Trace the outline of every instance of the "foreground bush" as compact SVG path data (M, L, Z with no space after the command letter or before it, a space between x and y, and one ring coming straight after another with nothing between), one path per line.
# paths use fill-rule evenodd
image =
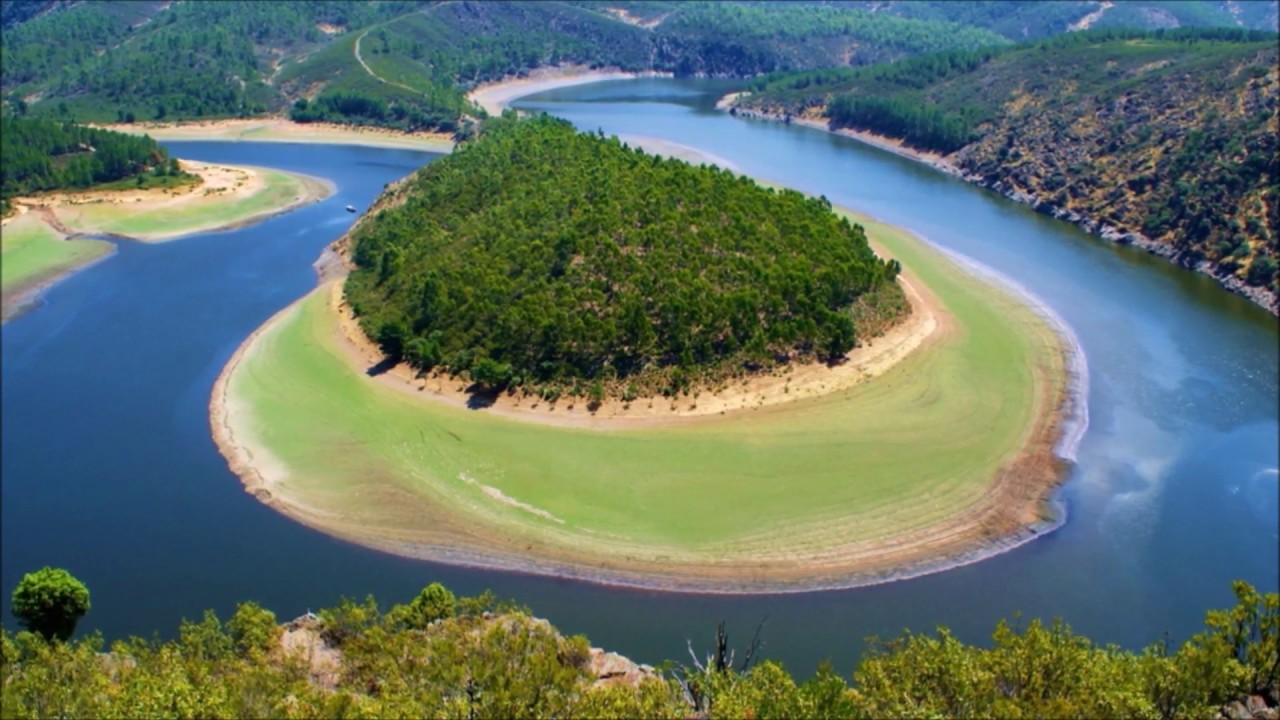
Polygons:
M751 667L756 642L736 666L724 636L704 663L649 669L590 648L585 637L567 637L519 608L495 606L491 596L453 600L442 587L423 592L419 602L380 612L374 601L352 602L281 627L267 621L270 612L248 603L225 625L210 611L200 623L184 622L175 641L130 640L115 643L106 655L99 635L65 643L28 632L0 636L0 680L3 717L808 717L1215 717L1221 712L1274 718L1280 681L1280 597L1237 582L1235 608L1208 613L1206 629L1172 653L1160 643L1136 653L1097 645L1060 623L1030 622L1023 630L1001 622L988 649L964 645L941 627L935 635L910 635L876 644L848 683L826 666L802 684L771 660ZM431 613L424 613L425 598L435 599Z

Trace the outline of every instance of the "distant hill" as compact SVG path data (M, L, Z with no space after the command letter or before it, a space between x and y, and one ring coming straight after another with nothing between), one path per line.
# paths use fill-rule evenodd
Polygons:
M1278 29L1278 3L1274 0L815 0L815 4L863 10L911 19L942 20L990 30L1015 41L1041 39L1066 32L1093 28L1168 29L1183 27L1232 27L1274 31Z
M550 1L531 2L304 0L188 0L174 3L88 0L76 3L36 3L13 11L15 20L5 28L0 89L9 105L22 98L33 115L85 121L166 120L245 116L292 111L299 120L333 120L420 129L450 129L467 109L464 96L468 87L547 65L570 63L672 72L682 75L748 76L768 71L877 62L946 49L972 48L1008 42L993 32L932 19L908 19L854 9L795 4L758 5L710 2L656 3L642 12L660 12L661 23L651 24L609 4Z
M1149 33L1092 31L1014 47L942 54L865 68L776 75L757 79L750 94L738 106L773 113L822 118L834 128L868 130L904 140L910 147L942 153L974 180L1119 241L1139 243L1182 264L1208 271L1248 295L1251 287L1275 290L1280 240L1280 163L1277 136L1277 44L1275 34L1224 30L1185 30ZM1254 298L1274 308L1274 295Z

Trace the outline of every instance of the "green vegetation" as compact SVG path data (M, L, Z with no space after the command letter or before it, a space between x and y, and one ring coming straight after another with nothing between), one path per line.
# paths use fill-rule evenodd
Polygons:
M1175 649L1158 642L1136 652L1097 644L1073 632L1063 621L999 622L986 649L960 643L946 628L874 643L847 681L827 663L810 679L798 683L778 662L759 659L760 637L753 639L735 666L735 651L721 623L713 650L690 666L666 661L655 672L618 658L608 667L626 674L607 678L585 636L566 637L525 610L486 595L463 599L428 625L420 625L412 606L396 605L382 613L373 598L321 611L318 620L298 620L281 628L270 611L245 602L225 624L209 611L200 622L184 621L174 641L131 639L116 642L105 655L100 635L71 642L45 640L30 633L0 633L0 707L5 718L106 717L292 717L716 718L1119 717L1162 719L1250 715L1241 699L1274 714L1280 683L1280 598L1237 581L1235 607L1206 613L1206 628Z
M200 231L226 227L265 216L291 206L307 195L303 179L294 174L261 168L255 168L263 183L262 188L248 195L226 197L220 193L204 193L197 188L193 192L201 194L187 202L172 205L148 204L142 208L120 203L91 203L63 205L57 212L61 221L75 231L89 233L104 233L129 237L140 240L163 240Z
M1279 85L1275 34L1240 30L1204 29L1148 32L1100 30L1074 34L1027 45L945 53L871 67L769 76L757 79L744 105L780 113L824 113L832 126L866 129L900 138L918 148L952 154L960 168L986 184L1033 195L1041 201L1171 246L1179 261L1191 267L1207 259L1221 275L1235 275L1253 285L1276 287L1276 260L1280 252L1280 181L1276 116Z
M32 214L8 222L0 235L0 288L7 302L10 296L91 261L111 251L111 243L98 240L64 240L59 233ZM8 316L10 308L6 307L4 315Z
M1096 13L1094 27L1141 29L1148 30L1183 27L1243 27L1248 29L1277 30L1277 4L1272 0L1236 0L1232 3L1216 0L1119 0L1106 9L1099 0L913 0L909 2L884 3L879 0L845 0L842 5L913 19L942 20L993 31L1011 40L1020 41L1044 38L1066 32L1075 24Z
M483 138L420 170L398 207L382 211L354 237L356 266L345 292L369 336L378 340L392 360L404 359L423 372L439 368L497 390L510 386L552 392L595 380L668 388L671 393L779 361L840 358L858 343L849 308L861 294L896 291L897 264L876 259L860 230L830 212L830 204L792 191L774 192L727 171L656 158L616 140L577 133L569 123L545 117L488 128Z
M464 114L474 113L463 96L473 85L560 63L738 76L765 71L892 59L917 53L1006 42L995 33L936 20L913 20L862 11L794 4L758 6L711 2L681 3L676 14L650 30L616 18L607 3L537 2L383 2L278 0L271 2L104 2L92 0L6 26L0 87L8 104L40 116L101 122L233 117L288 111L299 122L322 120L454 132Z
M151 138L43 120L0 115L0 155L5 160L0 168L0 200L4 214L8 213L8 200L17 196L52 190L80 189L127 180L135 187L164 186L174 182L189 182L195 178L180 171L176 161Z
M41 636L46 640L69 640L74 633L77 623L90 609L89 591L81 582L65 570L46 567L40 570L25 574L12 594L12 612L28 630Z
M857 566L859 555L840 552L946 524L986 495L999 468L1021 449L1063 382L1060 347L1053 332L1020 301L979 281L905 233L858 218L871 238L909 268L912 283L930 288L959 330L930 340L927 351L912 352L883 374L843 390L752 410L758 398L736 382L668 399L632 392L632 401L663 411L728 397L739 412L703 420L600 432L524 422L433 401L373 379L349 360L326 286L283 313L259 334L226 378L227 423L256 457L274 458L265 470L275 506L325 531L388 550L432 556L431 547L456 548L446 559L473 551L478 558L517 557L524 568L530 556L594 573L635 570L654 583L670 578L684 585L766 583L774 576L803 577L807 569L795 561L795 548L850 558L849 576L877 571ZM560 397L558 407L590 402L590 387L578 398ZM522 401L544 409L554 404L532 396ZM752 578L734 570L739 561L750 563Z

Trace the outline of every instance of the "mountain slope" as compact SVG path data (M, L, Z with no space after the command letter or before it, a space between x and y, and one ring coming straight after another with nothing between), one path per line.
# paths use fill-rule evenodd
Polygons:
M817 0L815 4L865 10L898 17L923 20L942 20L989 30L1015 41L1041 39L1066 32L1099 28L1121 28L1151 30L1185 27L1225 27L1277 31L1277 1L1270 0Z
M743 108L824 118L832 127L868 130L905 140L912 147L943 153L971 179L1122 241L1140 243L1189 267L1201 267L1231 284L1275 290L1280 200L1277 196L1277 53L1274 34L1203 30L1148 33L1093 31L1011 49L937 55L864 69L785 75L758 79L753 94L738 101ZM1259 300L1274 308L1274 295Z
M857 10L796 4L761 6L704 2L681 3L662 24L646 27L591 3L392 0L388 2L275 0L267 2L188 0L171 4L152 1L90 2L32 8L41 15L5 28L0 87L7 103L36 115L85 121L166 120L256 115L280 112L301 100L294 117L389 125L409 129L450 129L467 109L463 93L471 86L546 65L566 62L691 74L745 76L767 71L879 61L950 48L972 48L1006 41L992 32L931 20L904 19Z

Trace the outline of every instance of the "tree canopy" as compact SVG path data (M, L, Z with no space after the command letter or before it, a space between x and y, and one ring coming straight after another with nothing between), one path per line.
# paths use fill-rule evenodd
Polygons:
M14 196L58 189L79 189L147 174L180 175L176 163L172 162L166 150L149 137L115 132L55 121L0 115L0 156L4 157L0 170L0 200L6 201Z
M577 132L566 122L544 117L491 124L480 139L425 167L410 181L399 206L379 212L354 233L355 271L347 281L346 294L367 332L390 355L424 370L440 368L487 386L572 386L591 382L656 381L650 388L680 391L698 378L781 361L838 358L855 346L863 329L855 326L851 306L863 296L896 293L897 262L881 260L871 252L862 229L833 214L824 199L768 189L730 171L648 155L615 139Z
M90 610L90 598L88 589L65 569L46 567L37 571L26 574L15 589L12 596L12 612L27 629L48 639L67 640L73 635L78 621Z

